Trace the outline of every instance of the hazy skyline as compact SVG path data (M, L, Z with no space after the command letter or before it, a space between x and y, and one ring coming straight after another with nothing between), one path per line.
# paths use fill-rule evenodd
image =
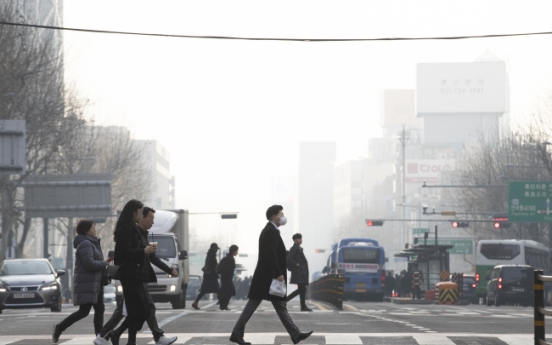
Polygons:
M300 141L336 141L338 164L366 155L368 138L380 135L380 92L385 89L415 89L416 63L429 62L470 62L487 50L506 61L510 79L510 110L513 123L520 122L552 81L552 36L436 41L331 43L299 42L265 42L156 38L65 32L66 80L75 84L82 95L93 102L87 114L95 117L97 125L127 125L138 138L159 140L171 153L171 174L176 175L176 206L193 211L239 211L238 226L241 244L254 245L265 220L263 215L271 200L271 177L294 176L297 172ZM509 1L491 2L393 1L377 4L364 1L340 2L336 1L272 2L243 1L230 3L221 1L206 2L84 1L64 3L64 26L69 27L178 34L330 38L462 35L548 31L552 3L543 1L527 3ZM218 218L193 219L194 227L217 227Z

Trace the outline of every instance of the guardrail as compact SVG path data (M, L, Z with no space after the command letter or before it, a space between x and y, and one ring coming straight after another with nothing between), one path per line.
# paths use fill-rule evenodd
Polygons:
M544 282L552 282L552 276L543 276L543 270L535 270L534 273L534 345L552 345L551 343L545 341L545 316L552 316L552 310L544 309Z
M344 275L340 274L331 274L323 277L317 280L309 285L308 294L308 298L313 300L317 300L323 302L331 304L337 308L338 310L342 310L343 300L344 279Z

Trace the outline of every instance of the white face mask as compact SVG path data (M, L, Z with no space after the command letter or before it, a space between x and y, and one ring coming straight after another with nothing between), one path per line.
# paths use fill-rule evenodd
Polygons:
M285 216L281 216L283 217L280 217L279 225L282 226L286 224L287 222L287 218Z

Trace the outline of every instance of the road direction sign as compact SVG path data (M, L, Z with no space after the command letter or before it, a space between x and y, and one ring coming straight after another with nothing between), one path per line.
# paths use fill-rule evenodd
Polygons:
M452 255L473 254L473 239L447 238L439 238L439 245L450 245L455 246L448 252ZM428 245L434 245L436 240L432 239L428 239L427 242Z
M413 228L413 233L414 235L418 234L422 234L422 235L426 232L430 232L429 229L430 228Z
M509 222L525 222L529 223L552 222L552 181L511 181L508 186L508 206L509 210L508 219Z
M26 172L26 120L0 120L0 174L19 174L24 175Z

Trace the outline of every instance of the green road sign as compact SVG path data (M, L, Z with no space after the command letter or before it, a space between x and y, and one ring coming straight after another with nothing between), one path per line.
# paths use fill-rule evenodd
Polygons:
M473 240L469 239L450 239L443 238L445 239L439 239L439 245L450 245L455 246L448 252L451 254L473 254ZM428 239L427 242L428 245L432 245L436 243L434 239Z
M414 235L418 234L422 234L422 236L425 232L429 232L429 228L413 228L413 233Z
M525 222L529 223L552 222L552 207L551 203L552 189L552 182L530 182L515 181L509 182L508 191L508 206L509 210L508 219L509 222Z

